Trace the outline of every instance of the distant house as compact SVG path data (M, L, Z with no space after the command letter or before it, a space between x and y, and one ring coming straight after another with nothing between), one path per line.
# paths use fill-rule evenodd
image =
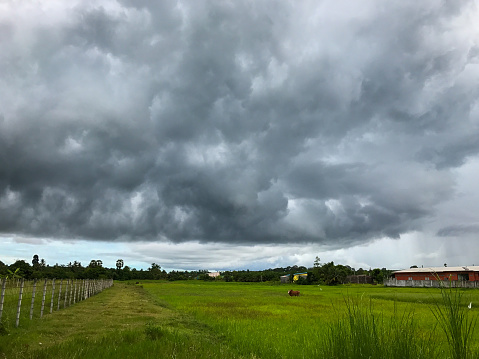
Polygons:
M299 278L302 278L307 279L308 274L305 272L303 273L294 273L292 278L294 279L291 281L295 282L299 280ZM291 282L290 277L291 279L291 274L287 274L280 277L281 284L282 283L289 283Z
M393 272L390 278L384 281L385 286L418 287L438 287L442 284L449 286L458 287L479 288L479 266L463 266L461 267L439 267L417 268L412 268Z
M299 280L301 278L307 279L308 274L305 272L303 273L297 273L293 274L293 282L295 282Z
M215 278L219 276L220 276L220 272L210 272L207 274L211 277Z

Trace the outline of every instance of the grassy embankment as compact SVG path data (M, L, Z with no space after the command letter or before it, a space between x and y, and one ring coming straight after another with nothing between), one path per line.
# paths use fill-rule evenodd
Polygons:
M454 303L444 306L440 290L432 289L386 288L381 286L297 287L303 294L299 297L289 297L286 293L290 286L261 284L189 282L144 282L144 288L118 283L112 288L72 307L24 324L17 329L10 329L10 336L0 336L0 352L7 358L139 358L318 358L326 357L357 358L363 357L414 358L460 358L448 349L461 344L461 339L449 345L447 339L453 336L464 337L464 332L446 336L437 323L447 324L447 318L454 317L455 324L461 324L460 315L473 316L477 313L475 303L479 303L479 291L472 290L456 292L459 296L449 298L458 299L456 311L442 319L438 310L454 309ZM479 333L471 332L468 344L479 341ZM472 309L467 309L467 304L472 301ZM469 356L464 349L462 358Z

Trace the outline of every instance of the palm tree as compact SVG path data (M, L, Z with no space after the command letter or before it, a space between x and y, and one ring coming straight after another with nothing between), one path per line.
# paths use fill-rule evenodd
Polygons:
M122 259L118 259L116 262L116 266L117 270L121 270L124 265L124 261Z

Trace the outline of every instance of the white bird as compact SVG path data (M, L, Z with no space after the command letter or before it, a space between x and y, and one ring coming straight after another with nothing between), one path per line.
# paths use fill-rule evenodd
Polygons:
M469 309L473 308L472 307L472 302L470 302L468 306Z

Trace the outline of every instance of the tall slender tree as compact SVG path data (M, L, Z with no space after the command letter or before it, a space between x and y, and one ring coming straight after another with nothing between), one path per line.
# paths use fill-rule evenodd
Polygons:
M118 259L116 262L116 266L117 270L121 270L122 269L124 265L124 261L122 259Z

